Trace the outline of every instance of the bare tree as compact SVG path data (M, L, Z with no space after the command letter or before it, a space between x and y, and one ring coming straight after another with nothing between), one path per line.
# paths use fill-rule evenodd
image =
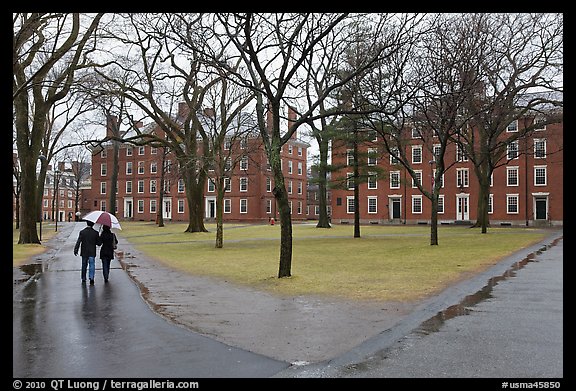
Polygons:
M478 55L481 66L478 70L481 80L475 94L471 94L466 102L467 115L471 118L467 132L460 132L456 140L466 152L473 164L475 173L479 183L479 196L476 226L481 228L482 233L486 233L489 222L488 208L490 179L495 168L508 163L507 154L510 147L515 145L522 139L526 140L534 129L543 125L560 121L561 113L557 109L563 106L563 89L562 82L563 60L563 18L561 14L473 14L465 16L465 24L474 29L470 34L474 34L487 43ZM528 118L530 122L512 132L507 132L508 126L521 118Z
M372 44L379 49L374 51L374 56L361 64L360 68L353 71L345 77L335 81L318 96L305 98L301 87L311 75L306 65L310 56L322 55L319 51L321 41L335 38L330 34L353 19L346 14L241 14L228 15L219 14L217 16L227 37L232 41L249 75L247 78L235 77L236 82L253 90L256 96L256 108L259 128L274 177L274 187L273 192L279 209L281 229L280 260L278 278L291 276L292 248L292 230L291 215L288 198L280 163L280 151L282 146L291 139L299 127L329 114L325 113L318 114L318 107L333 91L349 82L353 77L371 67L390 47L381 46L377 40L379 28L375 28ZM284 114L289 106L297 114L294 120L288 121ZM376 18L372 22L382 27L382 19ZM346 35L340 35L337 39L345 39Z
M73 84L77 70L85 67L89 61L87 55L89 44L94 39L96 30L103 15L99 14L83 16L78 13L71 14L19 13L13 16L13 105L15 116L16 141L21 167L21 222L19 244L30 243L39 243L36 227L38 205L36 167L42 146L42 140L48 129L47 124L48 114L53 105L67 96Z

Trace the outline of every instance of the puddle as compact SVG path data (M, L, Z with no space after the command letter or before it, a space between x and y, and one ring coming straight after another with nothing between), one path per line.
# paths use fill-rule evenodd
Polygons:
M534 252L530 253L523 259L515 263L501 275L489 279L487 284L482 289L475 293L467 296L459 303L451 306L439 312L434 316L423 322L414 332L418 334L425 335L439 331L446 320L459 316L466 315L472 311L471 307L486 299L491 298L493 287L501 281L515 276L517 271L522 268L527 264L534 261L535 257L550 248L556 245L563 238L561 237L556 239L551 243L540 248Z

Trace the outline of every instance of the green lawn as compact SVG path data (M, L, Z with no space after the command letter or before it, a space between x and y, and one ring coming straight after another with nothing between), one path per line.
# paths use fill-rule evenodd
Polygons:
M330 229L317 229L314 224L293 224L293 236L292 278L276 279L278 273L280 226L227 224L224 231L224 249L215 249L215 226L208 224L209 233L183 233L187 226L183 223L170 223L160 229L152 223L122 223L121 236L133 244L139 250L162 263L186 273L213 276L229 281L280 294L315 294L347 298L408 301L419 299L438 292L450 284L484 270L512 252L544 239L545 233L533 228L489 228L488 234L480 234L479 229L451 226L439 226L439 246L430 246L430 226L362 226L360 238L353 238L353 226L335 225Z
M22 264L29 262L33 256L43 253L46 249L45 244L55 235L54 224L50 223L43 223L42 244L27 244L17 245L20 233L13 225L13 267L16 267Z

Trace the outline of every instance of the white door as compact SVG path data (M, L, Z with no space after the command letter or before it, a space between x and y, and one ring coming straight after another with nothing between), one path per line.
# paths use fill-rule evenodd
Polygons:
M133 199L131 198L126 198L124 201L124 218L126 218L131 219L133 216Z
M456 220L460 221L464 220L469 220L469 195L467 194L459 194L455 197L457 197L456 214Z
M171 198L167 198L163 199L163 218L166 219L171 219L171 215L172 205Z
M216 198L214 197L206 197L205 216L208 219L214 219L216 216Z

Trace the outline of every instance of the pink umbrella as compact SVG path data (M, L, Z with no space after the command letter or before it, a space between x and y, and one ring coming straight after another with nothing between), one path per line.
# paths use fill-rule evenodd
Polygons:
M99 224L108 226L112 228L116 228L121 230L121 227L117 218L112 214L108 212L104 211L92 211L83 217L83 220L91 221L95 223L95 224Z

